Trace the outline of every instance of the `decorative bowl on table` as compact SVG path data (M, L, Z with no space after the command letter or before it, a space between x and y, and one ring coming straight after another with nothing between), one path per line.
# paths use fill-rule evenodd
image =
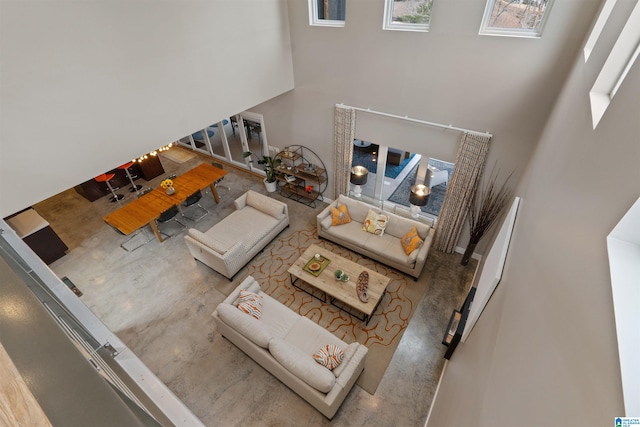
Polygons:
M321 267L321 263L316 261L311 263L308 268L312 271L319 271Z

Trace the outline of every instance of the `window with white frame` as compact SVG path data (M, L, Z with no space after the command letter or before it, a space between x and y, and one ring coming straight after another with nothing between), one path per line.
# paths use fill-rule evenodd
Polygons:
M346 0L309 0L309 13L310 25L340 27L344 27L345 23L345 16Z
M428 31L430 22L433 0L385 0L385 6L383 28L385 30L416 31Z
M593 127L595 129L608 107L614 97L620 88L631 68L640 54L640 3L637 3L630 15L603 66L590 92L590 97Z
M618 0L605 0L597 19L586 42L583 50L585 61L587 61L593 49L603 30L614 7Z
M487 0L485 11L480 31L480 35L493 35L504 36L537 38L541 36L543 28L549 14L553 0Z

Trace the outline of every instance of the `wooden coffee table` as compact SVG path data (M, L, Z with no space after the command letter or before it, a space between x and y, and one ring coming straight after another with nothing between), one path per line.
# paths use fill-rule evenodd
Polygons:
M390 279L385 276L344 258L316 245L311 245L294 263L288 270L292 285L326 303L328 299L331 304L368 324L371 318L384 296ZM358 276L363 270L369 273L368 292L369 301L364 303L359 299L356 287ZM331 261L317 276L304 269L305 265L313 258L316 253ZM294 283L299 279L324 293L325 298L321 299ZM338 268L349 275L350 279L346 282L335 280L335 272ZM353 308L362 313L363 317L356 316L349 310L343 307ZM336 300L341 302L342 306L334 304Z

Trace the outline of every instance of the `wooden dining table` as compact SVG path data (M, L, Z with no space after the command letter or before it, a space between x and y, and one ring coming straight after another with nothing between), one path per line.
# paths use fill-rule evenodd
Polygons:
M155 221L161 213L174 206L181 204L192 194L210 187L215 201L219 204L219 196L214 183L224 176L227 172L222 169L213 166L207 163L203 163L177 177L173 181L175 192L171 195L166 194L165 189L159 187L125 205L105 216L103 220L125 235L128 235L148 224L159 241L164 241Z

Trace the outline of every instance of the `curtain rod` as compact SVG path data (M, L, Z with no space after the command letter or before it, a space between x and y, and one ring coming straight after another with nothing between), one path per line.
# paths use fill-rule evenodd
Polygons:
M380 115L384 116L413 122L441 128L445 129L458 131L476 135L481 136L485 136L491 138L493 134L486 132L481 132L463 128L457 127L451 125L447 125L411 118L407 116L400 116L392 114L376 111L368 108L366 109L342 104L335 104L340 107L349 108L359 111Z

